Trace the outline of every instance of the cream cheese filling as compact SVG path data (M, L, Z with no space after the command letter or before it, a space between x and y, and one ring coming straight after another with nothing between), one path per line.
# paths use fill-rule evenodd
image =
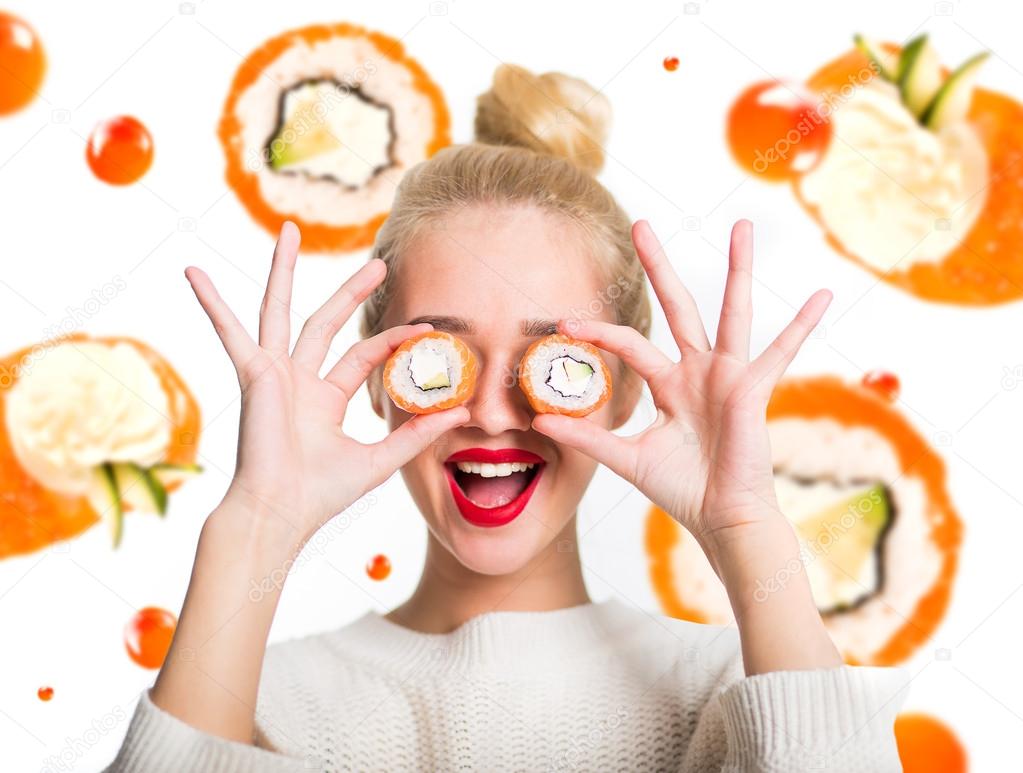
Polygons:
M147 467L162 460L170 443L172 428L169 399L152 367L135 347L123 342L112 345L98 342L82 341L60 343L45 349L41 356L22 372L5 397L5 423L14 454L20 465L46 488L70 495L84 495L91 489L93 468L105 462L131 462Z
M832 115L833 137L820 163L800 179L799 190L804 200L817 208L825 227L844 249L878 271L905 270L918 263L939 263L967 234L984 207L989 175L987 153L974 128L964 121L935 132L923 127L903 104L894 85L874 79L836 108Z

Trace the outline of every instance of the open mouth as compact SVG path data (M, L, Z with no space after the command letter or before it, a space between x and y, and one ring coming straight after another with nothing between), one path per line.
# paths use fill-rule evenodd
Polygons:
M537 486L546 463L541 456L519 449L487 449L475 448L459 451L448 458L444 465L455 504L463 518L475 525L485 527L501 526L513 520L523 511Z

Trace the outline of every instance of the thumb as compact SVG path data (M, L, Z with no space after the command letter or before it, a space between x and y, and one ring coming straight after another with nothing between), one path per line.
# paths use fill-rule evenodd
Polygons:
M625 439L594 423L583 418L575 418L557 414L539 414L532 421L533 428L558 442L580 451L607 467L623 478L632 482L634 466L634 449Z
M375 480L381 482L390 476L393 472L416 456L446 432L468 421L470 415L468 410L461 405L447 410L434 413L417 415L393 431L384 439L369 446L370 458Z

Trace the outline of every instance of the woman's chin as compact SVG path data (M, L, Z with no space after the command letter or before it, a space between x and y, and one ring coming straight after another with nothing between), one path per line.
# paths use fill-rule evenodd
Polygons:
M551 531L533 516L525 512L509 523L495 527L480 527L466 521L457 511L449 513L449 519L445 525L445 534L438 535L451 554L467 569L480 574L495 576L515 574L527 567L551 542Z

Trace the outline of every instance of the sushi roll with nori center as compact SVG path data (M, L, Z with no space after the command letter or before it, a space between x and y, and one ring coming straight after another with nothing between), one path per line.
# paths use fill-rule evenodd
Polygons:
M445 332L431 331L404 341L389 358L384 369L383 380L385 389L396 406L410 413L430 413L447 409L464 403L471 397L475 387L478 365L474 354L463 341Z
M252 217L274 235L288 219L301 229L306 252L350 252L372 244L393 203L397 185L407 171L450 144L450 118L441 89L395 38L347 22L291 29L265 42L245 59L234 76L217 131L226 158L226 179Z
M540 339L530 346L521 360L519 368L519 384L534 410L539 413L558 413L570 416L584 416L600 408L611 396L611 374L598 350L588 343L557 334Z
M791 523L800 543L799 560L786 563L777 574L759 580L752 592L753 601L763 601L789 583L795 573L804 574L830 636L849 664L892 666L909 658L938 628L949 602L962 538L962 525L948 494L943 460L896 407L871 389L830 376L792 378L777 385L766 412L778 509ZM734 619L728 595L697 541L656 506L648 518L645 538L655 592L669 615L701 623L730 624Z

